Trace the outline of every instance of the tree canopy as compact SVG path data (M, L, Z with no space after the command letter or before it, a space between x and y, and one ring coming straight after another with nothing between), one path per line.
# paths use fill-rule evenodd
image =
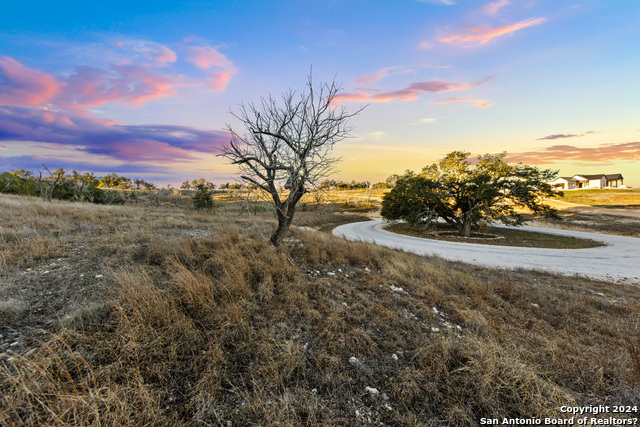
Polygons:
M432 218L439 218L452 225L459 231L459 235L469 237L473 226L482 221L490 222L499 221L508 225L521 225L525 219L521 213L523 209L547 217L558 218L557 211L544 203L542 199L554 197L559 194L547 183L555 178L557 171L541 170L536 167L524 165L509 165L503 160L507 153L479 156L473 165L469 160L470 153L454 150L439 162L425 167L418 175L409 170L402 176L395 177L395 184L391 191L384 196L381 215L388 220L403 219L410 223L417 224Z

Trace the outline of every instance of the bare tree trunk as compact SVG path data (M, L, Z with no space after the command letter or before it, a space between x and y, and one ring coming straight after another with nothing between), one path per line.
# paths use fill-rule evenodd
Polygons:
M276 206L276 211L278 224L270 239L270 241L276 248L279 247L285 234L286 234L293 220L297 204L304 194L305 190L303 186L299 186L289 194L286 201L278 206Z
M290 208L285 211L277 208L277 214L278 224L275 230L270 239L270 241L274 247L279 247L285 234L286 234L292 222L295 210L295 206L291 206Z

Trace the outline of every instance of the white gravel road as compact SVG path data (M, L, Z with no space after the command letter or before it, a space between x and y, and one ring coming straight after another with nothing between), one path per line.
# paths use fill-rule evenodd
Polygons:
M445 259L498 268L540 270L569 275L574 275L615 282L640 284L640 238L557 229L523 226L518 228L523 230L590 239L605 242L607 246L584 249L557 249L529 248L450 242L426 239L392 233L383 229L384 222L380 220L344 224L332 230L334 235L344 237L350 240L359 240L423 255L434 255Z

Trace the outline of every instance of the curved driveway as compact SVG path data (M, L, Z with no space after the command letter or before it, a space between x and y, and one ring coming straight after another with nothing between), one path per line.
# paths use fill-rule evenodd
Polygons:
M640 239L632 237L526 226L518 227L523 230L590 239L605 242L607 246L584 249L558 249L530 248L460 243L426 239L392 233L383 229L384 221L378 220L346 224L333 229L333 235L344 237L348 239L368 242L391 248L403 250L421 255L434 255L445 259L498 268L542 270L567 275L577 275L609 281L640 284Z

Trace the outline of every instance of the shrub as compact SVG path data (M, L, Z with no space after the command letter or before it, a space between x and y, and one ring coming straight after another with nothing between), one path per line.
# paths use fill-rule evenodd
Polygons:
M213 192L207 185L200 183L196 185L196 190L193 196L192 196L194 208L199 209L212 209L214 204L212 196Z

